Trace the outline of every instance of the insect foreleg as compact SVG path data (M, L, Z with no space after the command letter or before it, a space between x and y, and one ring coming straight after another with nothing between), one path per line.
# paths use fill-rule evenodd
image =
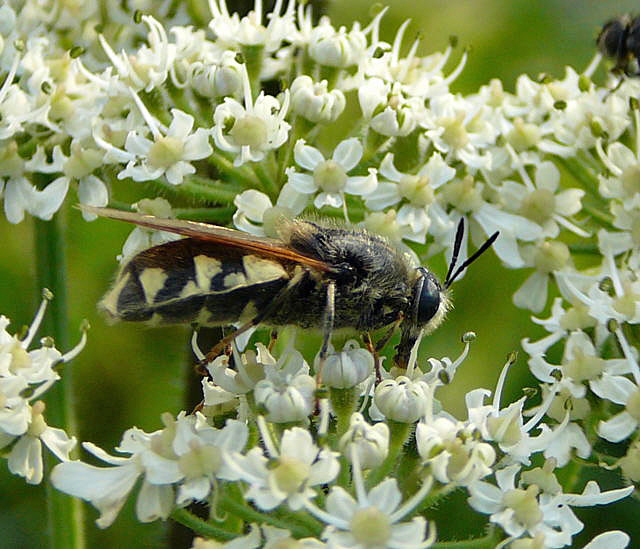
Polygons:
M207 354L198 364L198 366L205 366L212 361L237 337L251 328L259 324L279 308L289 295L307 274L306 270L299 270L288 282L286 286L279 291L260 313L231 333L221 339Z

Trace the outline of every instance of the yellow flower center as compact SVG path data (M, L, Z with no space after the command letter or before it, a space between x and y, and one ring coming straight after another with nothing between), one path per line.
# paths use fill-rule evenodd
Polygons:
M371 548L386 547L386 543L389 539L391 535L391 524L388 516L376 507L367 507L354 513L350 523L351 532L357 543L364 547Z
M430 185L429 178L426 176L412 175L404 175L398 183L398 188L400 195L417 207L424 207L430 205L434 200L434 192Z
M155 168L162 168L166 169L181 160L184 148L183 143L179 140L173 137L165 136L160 136L151 147L148 154L149 164Z
M310 472L310 466L296 459L285 457L279 457L277 466L269 473L278 488L285 493L289 494L293 494L299 491L304 482L309 478Z
M537 486L531 484L526 490L518 489L507 490L503 497L503 503L513 510L517 521L524 525L528 529L530 529L538 524L543 519L543 514L540 509L537 501L537 497L539 490Z
M549 189L537 189L528 194L524 199L521 205L520 212L523 216L539 224L542 224L553 216L555 208L555 196Z
M345 171L338 163L331 159L319 163L314 170L313 177L317 186L326 192L333 193L340 191L345 187L348 177Z
M252 115L247 115L242 118L236 119L229 133L234 139L239 146L248 146L254 148L259 148L264 146L267 140L268 135L266 122L258 116Z

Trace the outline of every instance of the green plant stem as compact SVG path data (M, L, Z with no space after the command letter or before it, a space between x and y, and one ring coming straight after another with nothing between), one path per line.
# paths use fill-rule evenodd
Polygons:
M232 179L235 183L244 186L242 187L252 188L260 185L260 183L253 173L244 167L237 167L227 158L221 154L214 153L206 160L211 164L221 173Z
M493 531L492 531L482 538L477 538L461 541L454 541L434 543L430 548L435 549L492 549L495 547L499 540Z
M287 529L296 537L304 537L316 534L316 532L310 530L305 527L301 527L297 524L291 524L285 519L276 518L272 513L263 513L236 501L224 495L220 500L219 505L222 510L226 511L242 518L247 522L266 523L279 528Z
M69 317L68 313L66 283L67 275L65 255L64 211L60 210L50 222L35 220L36 283L39 296L43 288L48 288L54 294L54 298L50 304L40 330L40 334L52 336L58 349L63 353L71 348L68 330ZM51 484L47 483L46 488L49 547L53 549L82 549L86 548L82 502L55 490ZM63 429L70 434L77 433L73 392L73 368L67 366L64 370L63 380L52 387L46 395L46 416L49 424ZM51 455L46 454L47 470L50 471L54 461Z
M174 212L179 219L184 219L225 224L230 221L235 211L234 207L221 206L223 207L201 208L174 208Z
M195 533L207 538L212 538L221 541L227 541L233 539L239 535L236 534L217 527L193 514L185 509L177 509L171 514L171 518L187 527Z

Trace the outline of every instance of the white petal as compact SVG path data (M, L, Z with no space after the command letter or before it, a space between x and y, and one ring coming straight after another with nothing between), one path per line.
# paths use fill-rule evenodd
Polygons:
M92 175L81 178L78 187L78 197L82 205L83 204L99 207L105 207L108 203L108 190L105 184L99 179ZM92 221L98 217L94 214L82 211L82 215L86 221Z
M234 203L239 210L246 214L249 219L255 222L262 222L263 214L267 209L272 207L271 201L267 195L259 191L252 189L245 191L235 197Z
M352 176L348 178L344 188L346 193L364 196L368 195L375 191L378 183L376 173L371 170L369 176Z
M600 397L611 401L617 404L626 404L630 396L638 390L635 384L628 378L621 376L611 375L606 371L601 378L590 381L589 386L595 394Z
M597 429L599 436L611 442L619 442L626 439L634 432L638 425L638 423L628 412L624 411L605 421L601 421L598 425Z
M513 301L515 305L521 308L525 308L537 313L543 310L547 300L548 284L548 275L538 271L531 274L517 291L513 294Z
M388 153L384 158L380 165L379 172L386 178L396 183L400 181L404 175L396 169L393 162L394 156L392 153Z
M69 186L69 178L65 177L60 177L47 185L47 187L41 191L36 191L32 198L32 202L28 208L31 214L44 220L50 220L60 207L66 196Z
M304 174L291 170L287 172L288 178L288 182L295 191L305 194L311 194L316 192L318 188L312 175Z
M609 531L595 537L591 542L586 545L583 549L624 549L628 546L630 539L629 535L621 531Z
M356 138L351 138L341 142L335 149L332 157L335 162L342 166L345 171L348 172L356 166L362 157L363 151L362 143Z
M294 157L297 164L310 171L313 171L317 165L325 160L321 152L315 148L305 144L304 140L301 139L296 142L294 149Z
M150 484L145 479L139 492L136 504L136 516L142 522L151 522L158 519L166 519L170 514L174 506L174 491L172 486Z
M173 118L167 133L168 136L174 137L180 139L185 139L190 133L194 124L194 117L178 109L175 108L171 110Z
M206 158L212 154L213 150L209 142L210 133L202 128L198 128L193 135L189 136L185 142L182 154L182 158L188 161Z
M394 183L380 182L374 192L367 196L365 203L366 207L372 210L381 210L399 202L401 198L398 191L398 186Z

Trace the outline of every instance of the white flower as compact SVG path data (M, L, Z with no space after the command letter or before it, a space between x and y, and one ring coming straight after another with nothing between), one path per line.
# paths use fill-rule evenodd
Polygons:
M69 179L65 177L60 177L51 182L44 189L39 190L23 177L11 179L6 183L4 191L4 209L8 221L14 224L23 221L25 212L44 220L51 220L53 216L61 206L66 196L69 186Z
M498 129L484 116L487 112L487 108L483 105L475 105L465 98L456 95L446 94L431 99L429 107L421 124L426 130L425 136L430 139L436 149L446 155L445 160L456 158L463 162L471 173L478 169L486 169L491 167L491 156L484 150L494 143L498 134Z
M613 142L608 146L606 154L603 150L599 140L597 150L601 160L612 176L599 175L599 192L606 198L613 198L619 200L627 210L640 208L640 195L638 191L637 179L640 175L640 161L637 155L622 143L618 142Z
M315 207L319 209L326 205L337 208L343 207L345 193L363 196L372 193L377 187L376 169L369 168L369 176L351 176L347 174L357 166L363 154L363 146L357 138L351 138L343 141L336 146L331 159L326 159L319 150L306 144L302 139L297 141L294 150L295 161L298 165L312 173L312 175L298 172L291 167L287 169L288 181L292 188L299 193L310 195L320 191L314 201Z
M524 183L512 181L503 181L499 192L501 199L507 209L524 217L540 225L543 229L542 237L556 238L560 232L559 224L582 237L588 237L589 234L572 223L566 218L579 213L582 207L581 200L585 193L582 189L571 188L559 191L560 173L557 167L551 161L545 161L537 165L533 182L524 168L519 170Z
M382 135L392 137L404 137L411 133L425 117L424 99L416 97L406 97L399 82L388 83L378 78L372 78L365 81L358 89L358 97L361 109L365 118L373 130Z
M561 366L557 366L549 363L540 355L536 355L530 359L529 363L533 374L542 381L552 383L556 381L554 374L556 371L562 375L562 379L573 386L573 392L577 395L584 395L584 390L580 386L587 383L592 391L601 398L607 399L619 404L623 402L628 394L630 381L624 376L632 371L628 362L625 358L617 359L604 359L599 356L588 335L581 331L573 331L566 340Z
M534 312L541 312L546 305L548 292L548 282L551 275L558 271L566 270L570 267L571 255L568 246L561 241L551 240L546 240L522 247L522 256L526 266L534 267L536 270L531 274L514 294L513 299L514 304L522 308L526 308Z
M427 549L435 540L435 531L429 528L424 517L415 517L409 522L398 522L405 516L413 511L429 492L432 484L430 479L423 482L419 489L408 499L403 502L401 493L398 488L396 479L387 478L367 492L365 488L361 469L356 448L352 444L351 449L352 473L356 499L341 487L333 487L326 499L326 510L322 510L308 500L305 505L306 509L327 525L321 537L332 547L346 547L354 549L368 549L372 547L395 549Z
M375 388L374 403L382 414L387 418L394 421L404 423L414 423L428 411L431 400L429 393L429 388L424 381L413 381L403 375L397 378L384 380Z
M543 535L547 547L562 547L571 543L572 536L581 531L583 526L569 506L590 506L607 504L625 497L631 493L633 486L601 493L597 484L593 481L588 482L582 494L553 494L541 493L541 487L536 484L530 484L526 487L515 483L515 478L519 470L519 466L511 466L496 472L497 487L481 480L468 487L470 493L469 504L476 510L482 513L490 514L490 521L500 525L509 536L519 537L526 533L532 536Z
M328 84L326 80L315 82L307 75L299 75L292 83L290 88L291 92L291 111L314 123L329 123L335 121L344 110L346 103L345 97L342 91L337 89L328 90Z
M217 41L228 48L236 48L244 46L262 46L269 53L279 49L283 40L292 41L297 35L297 31L294 21L295 0L289 0L285 12L281 14L283 0L276 0L274 7L267 15L269 22L266 27L262 23L263 9L261 0L256 0L254 7L247 15L241 18L236 12L230 15L225 0L212 0L208 3L212 13L212 17L209 26Z
M136 91L142 89L148 92L164 83L175 58L175 46L169 43L165 29L156 19L148 15L144 15L140 18L148 26L149 30L147 38L149 45L145 45L138 49L136 55L132 55L127 52L123 51L119 55L115 53L102 34L97 36L106 54L122 80Z
M29 484L39 484L42 480L44 471L42 453L42 442L60 460L65 461L69 460L69 454L76 444L76 437L71 437L62 429L50 427L44 420L43 413L45 407L43 401L36 401L31 408L31 416L28 428L12 447L7 457L9 470L12 473L24 477Z
M345 344L341 352L337 353L331 348L322 369L322 382L328 386L341 389L345 389L354 387L369 377L374 367L374 359L370 352L360 347L357 341L353 340L349 340Z
M394 154L388 153L381 163L379 173L389 181L380 181L375 192L366 197L365 202L367 208L379 210L403 201L405 202L398 212L396 219L400 225L408 225L413 233L425 235L431 223L428 213L429 207L435 200L434 191L450 180L455 176L455 170L446 164L439 153L434 153L426 164L421 167L416 174L406 174L398 171L393 164ZM421 241L424 242L424 235Z
M416 430L416 443L423 462L431 467L431 471L436 480L444 484L453 483L464 486L492 473L491 467L494 463L496 458L495 450L489 444L476 440L473 436L474 429L446 417L439 417L430 421L424 420L418 423Z
M625 377L620 377L617 381L617 390L616 394L611 394L609 399L618 404L624 405L625 409L621 412L604 421L600 421L597 428L598 435L612 442L619 442L627 438L637 431L640 421L640 389L635 384Z
M369 425L360 413L353 413L350 419L349 428L340 439L340 449L349 460L353 457L353 451L357 453L358 462L363 469L374 469L382 464L383 460L387 457L389 446L389 428L386 423L380 422L373 425Z
M294 191L290 184L286 183L281 189L276 205L274 207L268 195L254 189L243 191L234 198L234 204L238 208L233 217L234 224L239 229L252 234L260 236L278 237L279 223L282 217L290 219L300 214L306 206L308 201L307 196Z
M236 154L234 165L239 166L248 162L258 162L264 159L266 153L281 146L287 139L290 126L284 119L289 107L289 90L284 91L282 104L275 97L267 95L262 90L254 102L252 98L250 85L245 67L243 74L244 106L234 98L226 97L223 103L217 106L214 113L214 125L212 132L216 145L221 149Z
M254 396L256 405L264 407L267 413L266 419L271 422L282 423L301 421L306 421L314 406L315 400L316 380L308 374L309 368L302 356L297 350L290 349L285 351L275 364L265 364L265 378L257 382L254 388Z
M176 502L180 507L192 501L206 501L216 478L235 480L237 478L233 469L226 464L240 455L237 453L244 449L248 435L248 429L245 423L229 419L223 429L216 429L208 425L203 415L199 413L192 417L182 413L178 417L175 424L175 435L172 446L178 460L178 465L183 478L179 486Z
M541 227L524 217L506 212L497 206L486 201L483 196L484 185L469 175L461 179L456 179L443 186L439 196L441 201L449 204L455 208L448 214L440 201L433 203L429 209L432 224L430 229L438 244L446 248L448 261L452 249L450 243L454 240L457 224L462 214L466 214L482 228L483 236L472 234L476 232L473 222L469 224L474 242L499 231L499 236L492 247L498 257L512 268L519 268L525 265L517 241L531 242L539 239L542 233ZM465 233L460 254L460 261L467 257L467 235Z
M319 64L339 68L344 68L356 65L366 57L365 51L367 47L366 30L361 30L357 21L350 32L344 26L337 30L332 26L328 17L322 17L317 25L312 28L308 40L308 51L311 58ZM379 14L369 28L373 28L383 14Z
M117 175L120 180L129 177L136 181L146 181L156 179L164 175L169 183L176 185L182 183L184 176L195 173L195 167L189 162L205 158L212 153L212 149L208 142L209 132L201 127L192 133L194 117L177 109L171 109L173 119L167 131L161 132L158 126L139 99L137 103L146 119L153 135L153 141L134 131L130 131L126 138L125 147L129 160L126 167Z
M259 422L263 435L268 437L266 443L273 463L271 464L260 447L251 448L245 456L238 456L228 464L236 473L237 478L249 484L249 488L244 497L252 501L262 510L270 510L285 502L293 511L302 508L305 502L317 496L314 486L329 483L336 477L339 471L338 454L327 449L321 449L315 445L309 431L296 427L285 431L280 442L279 450L275 448L263 424Z

